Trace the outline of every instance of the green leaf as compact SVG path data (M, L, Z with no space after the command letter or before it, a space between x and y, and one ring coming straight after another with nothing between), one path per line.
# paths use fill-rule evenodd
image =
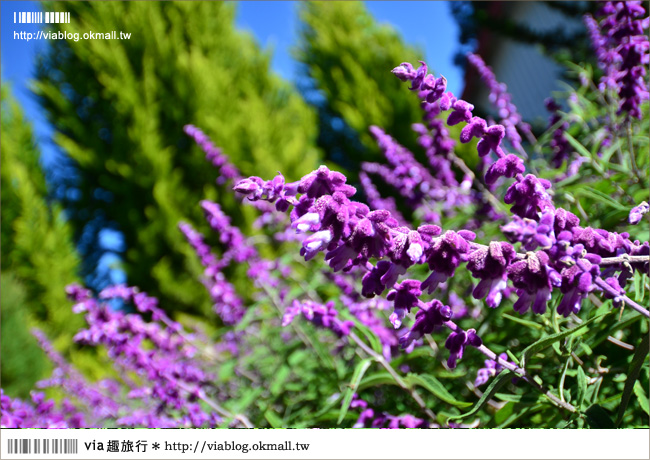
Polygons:
M268 409L264 414L266 420L268 421L272 428L282 428L283 424L282 420L275 412L270 409Z
M640 407L650 416L650 408L648 398L645 393L644 389L639 380L636 380L634 387L634 393L636 394Z
M585 412L588 424L589 424L590 428L599 429L611 429L616 428L614 424L606 410L596 404L588 408Z
M416 385L424 388L446 403L459 407L468 407L472 405L471 403L459 401L452 396L446 389L443 384L434 377L427 374L411 374L406 375L405 381L410 385Z
M277 372L274 379L269 388L272 395L276 396L280 394L283 390L283 385L290 374L291 370L289 366L283 365Z
M543 329L543 325L540 324L536 322L527 320L504 313L502 316L507 319L530 328L537 329Z
M515 402L509 402L504 406L499 410L498 410L494 416L494 420L497 425L500 425L506 421L512 414L515 406Z
M586 196L610 206L618 210L627 211L628 209L610 196L602 192L591 187L586 186L582 186L579 190L576 191L576 195Z
M486 403L494 396L500 387L504 385L512 376L512 372L508 370L504 370L494 379L479 400L471 410L458 416L451 417L450 420L460 420L474 415L479 412Z
M605 314L592 318L573 328L562 332L551 335L541 339L527 347L522 353L521 363L521 367L525 368L528 359L536 353L556 342L578 332L587 326L599 319L601 319L611 313L605 313Z
M343 400L337 423L340 424L345 417L349 408L353 395L357 390L359 384L363 376L367 370L370 366L373 360L370 358L366 358L358 363L354 371L349 387L346 391L346 394Z
M589 158L593 158L593 156L591 152L572 136L568 132L564 132L563 134L565 138L581 155Z
M364 378L358 386L358 390L362 390L373 386L386 385L398 385L393 376L389 373L384 371L374 374L368 376Z
M362 324L358 319L354 318L355 320L355 329L361 332L364 337L366 338L369 343L371 348L378 354L382 354L383 351L381 343L379 339L375 333L371 331L368 327Z
M584 371L580 365L577 369L577 381L578 389L576 405L577 409L580 410L585 398L587 391L587 380Z
M639 375L642 365L646 362L649 349L649 336L645 335L636 350L628 370L622 398L617 417L616 426L618 427L622 421L636 381Z

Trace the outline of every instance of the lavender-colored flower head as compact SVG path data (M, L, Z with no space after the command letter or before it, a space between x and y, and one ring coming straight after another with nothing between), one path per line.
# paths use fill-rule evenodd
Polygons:
M573 264L562 270L561 274L562 278L562 284L560 288L564 295L557 308L558 313L566 317L573 313L579 313L581 302L592 290L596 289L595 280L600 274L599 264L601 260L600 256L587 253L582 245L578 244L571 248L571 255L563 257L563 262Z
M411 343L427 334L431 333L435 328L443 325L443 323L451 319L452 315L451 307L443 305L439 300L435 299L428 304L421 304L416 316L415 321L409 332L398 340L402 348L407 348Z
M482 341L473 328L466 331L460 330L450 333L445 343L445 347L451 352L447 362L448 367L453 369L456 367L457 361L463 357L465 347L469 344L475 347L479 347L482 345Z
M517 290L517 294L519 298L514 305L514 310L522 314L526 313L532 305L533 313L542 314L546 311L547 302L551 297L551 293L553 286L559 287L561 283L561 278L559 274L556 270L549 266L549 257L544 251L528 252L526 259L516 261L508 267L508 276Z
M647 214L650 210L650 205L645 201L642 202L630 211L628 220L631 225L635 225L639 223L643 217L643 215Z
M463 260L463 256L469 251L470 247L469 242L473 241L476 236L473 232L465 230L460 230L459 232L449 231L434 241L426 253L426 259L429 266L433 273L422 283L422 289L432 293L438 287L439 283L443 282L448 278L453 276L456 269Z
M411 280L409 279L395 285L395 288L388 293L387 300L394 302L394 310L390 317L391 322L395 328L399 328L402 324L402 320L411 309L412 308L418 305L418 298L422 293L420 286L420 282L416 280Z
M487 296L486 302L490 307L495 308L500 304L502 297L502 291L506 288L507 272L507 268L516 257L516 253L514 249L510 244L503 242L491 242L487 248L482 247L470 253L468 257L467 267L474 277L481 280L473 291L474 298L479 299Z

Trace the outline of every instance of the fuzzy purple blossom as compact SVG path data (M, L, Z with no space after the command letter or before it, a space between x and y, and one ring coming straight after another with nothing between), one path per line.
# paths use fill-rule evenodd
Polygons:
M413 325L407 333L399 339L401 348L406 348L426 334L430 334L435 328L443 325L443 323L451 319L453 314L450 307L442 304L439 300L435 299L427 304L421 304L420 308L416 314L415 321Z
M644 215L650 211L650 205L645 201L644 201L630 210L628 220L631 225L637 225L642 219Z
M516 253L514 249L510 244L503 242L496 242L492 241L487 248L482 247L470 253L468 257L467 267L474 277L481 280L473 291L474 298L479 299L487 296L486 302L490 307L495 308L500 304L502 297L502 291L506 288L507 274L507 268L516 257Z
M466 331L460 329L457 331L451 332L446 341L444 346L449 350L450 355L447 361L448 367L452 369L456 368L457 361L463 357L465 346L470 345L474 347L479 347L482 345L482 341L477 334L475 329L470 329Z

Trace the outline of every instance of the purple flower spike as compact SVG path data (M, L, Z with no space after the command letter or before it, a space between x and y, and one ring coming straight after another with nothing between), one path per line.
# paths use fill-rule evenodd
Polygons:
M482 345L482 341L476 333L476 329L470 329L466 331L460 330L457 332L452 332L447 339L444 346L451 352L447 362L448 367L452 369L456 368L457 360L463 357L464 350L467 344L471 345L475 347L479 347Z
M318 198L324 195L330 195L338 191L349 197L356 193L356 188L346 184L346 177L339 172L331 171L325 166L320 166L317 170L308 174L301 179L297 188L297 192L306 194L310 198Z
M422 308L416 313L415 321L408 333L399 339L400 346L404 349L410 346L412 342L419 339L425 335L431 333L435 327L442 326L444 322L450 320L452 316L452 311L450 307L443 305L439 300L435 299Z
M650 210L650 205L644 201L630 211L628 220L631 225L635 225L639 223L643 217L643 215L647 214Z
M390 316L390 321L397 330L401 325L401 321L412 308L418 305L418 298L422 293L419 281L408 279L396 285L394 289L389 292L386 299L394 302L394 311Z
M295 299L293 304L286 309L283 317L282 324L285 327L291 323L297 315L302 314L305 318L316 326L332 330L338 337L349 335L351 329L354 325L354 322L349 320L343 321L338 317L338 312L334 307L334 301L329 301L324 305L311 301L307 301L301 302Z
M428 69L426 63L422 61L419 61L421 65L417 70L415 76L412 81L412 85L410 89L413 90L420 90L421 87L427 74Z

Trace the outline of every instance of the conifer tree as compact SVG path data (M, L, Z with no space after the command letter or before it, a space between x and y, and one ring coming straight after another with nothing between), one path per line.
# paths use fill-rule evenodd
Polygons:
M367 129L372 125L378 125L414 152L418 151L416 137L411 129L411 124L421 122L422 114L416 97L403 97L403 86L389 71L403 61L415 62L424 58L423 51L407 45L391 26L377 23L361 2L305 2L300 5L301 28L299 42L295 55L303 65L305 77L301 89L306 98L318 108L320 133L318 143L330 160L341 165L350 172L357 171L360 161L376 161L381 158L375 142Z
M204 314L210 308L208 296L197 283L202 268L176 226L183 219L208 233L198 202L205 198L219 200L238 225L248 219L225 191L214 185L216 173L197 146L182 132L184 124L195 124L214 140L245 175L281 170L289 177L299 177L317 167L315 113L292 87L270 72L270 55L260 49L251 37L234 29L234 4L227 2L65 2L65 10L71 13L71 24L52 24L53 29L73 33L118 31L131 34L129 39L53 40L39 65L37 92L56 133L55 141L70 161L73 171L66 181L67 188L77 189L75 200L63 195L85 263L85 274L92 273L101 254L99 236L102 228L114 228L124 235L123 267L130 283L160 297L164 307ZM63 4L53 2L44 7L59 11Z
M71 229L65 221L60 205L48 203L45 178L39 163L40 153L36 146L30 124L25 119L20 108L9 92L8 86L3 86L1 96L2 111L0 145L1 165L1 245L2 283L0 304L2 311L2 386L21 395L21 389L31 388L35 381L44 377L46 366L44 356L29 331L32 326L39 326L62 350L72 344L72 337L83 323L79 315L72 314L70 302L66 299L65 286L77 280L79 259L73 243Z

